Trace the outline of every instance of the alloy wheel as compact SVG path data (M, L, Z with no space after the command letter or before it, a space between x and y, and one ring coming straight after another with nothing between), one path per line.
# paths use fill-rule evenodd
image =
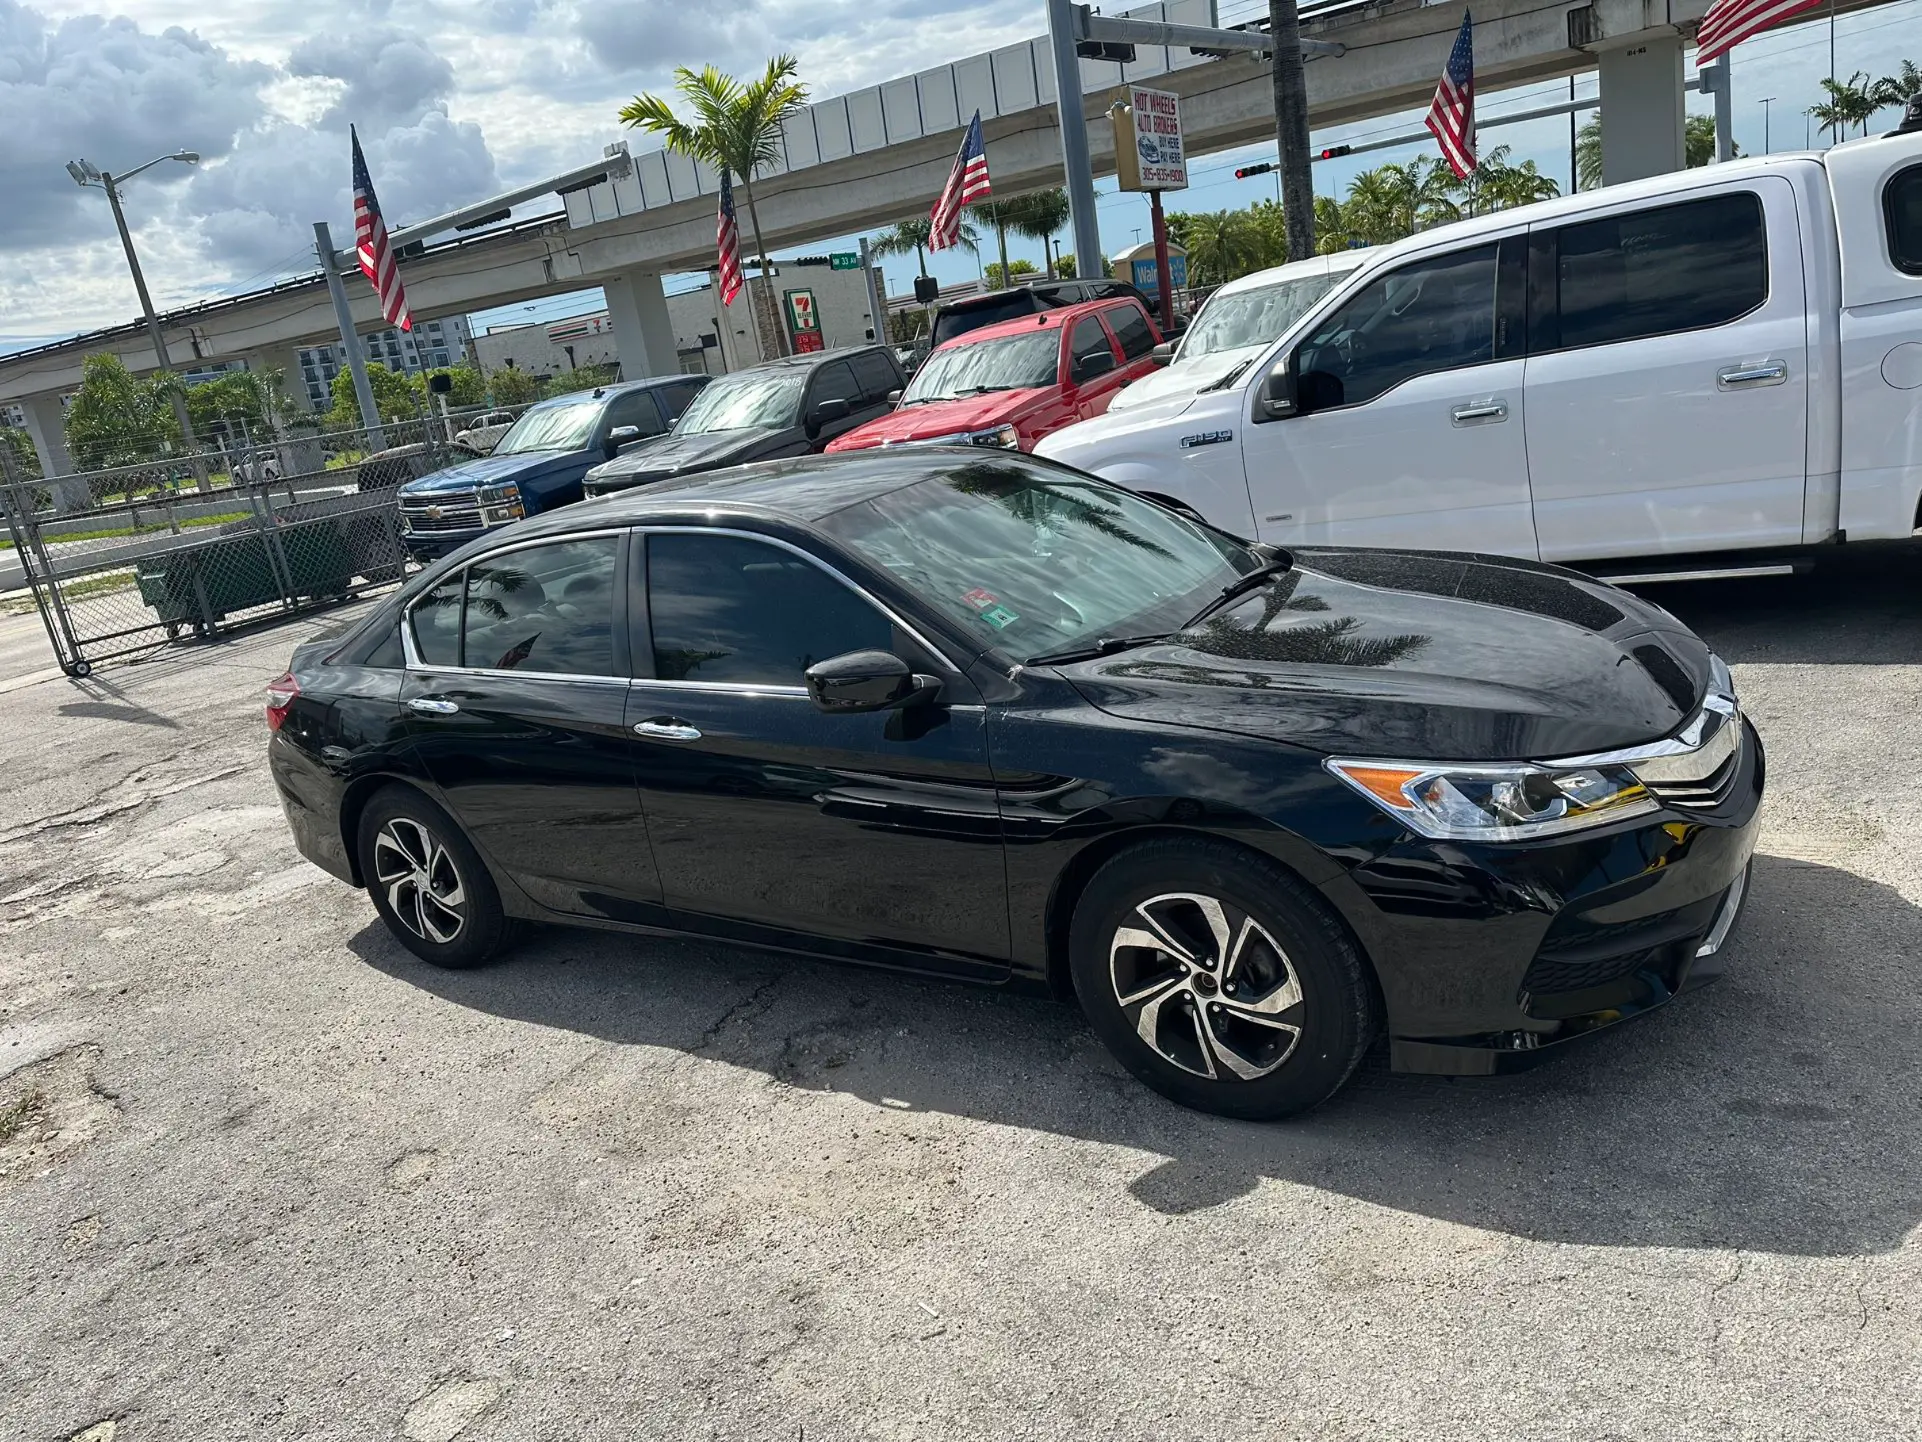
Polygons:
M1141 901L1110 941L1109 970L1117 1001L1139 1038L1164 1060L1182 1070L1212 1080L1256 1080L1273 1072L1292 1055L1300 1039L1302 991L1295 969L1270 932L1251 915L1212 895L1170 892Z
M375 882L384 889L388 906L403 926L419 938L438 945L449 945L459 936L465 923L465 894L459 870L451 853L429 827L411 817L395 816L384 823L374 838Z

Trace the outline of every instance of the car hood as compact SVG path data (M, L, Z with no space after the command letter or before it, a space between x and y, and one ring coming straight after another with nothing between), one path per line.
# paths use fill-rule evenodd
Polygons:
M681 435L669 433L629 447L613 459L593 468L586 477L589 491L616 489L662 480L692 472L708 470L751 459L767 445L800 433L797 428L754 427Z
M1138 407L1173 398L1191 398L1205 387L1216 383L1238 367L1249 365L1269 347L1265 344L1222 350L1191 359L1178 358L1165 367L1158 368L1120 390L1110 403L1109 413L1132 410Z
M1283 741L1319 752L1413 761L1516 760L1573 756L1641 744L1676 731L1698 707L1709 680L1710 655L1701 641L1656 606L1569 572L1490 557L1415 552L1301 550L1292 570L1175 639L1060 668L1091 703L1110 714Z
M398 490L402 496L418 496L471 491L479 486L530 479L578 463L580 452L539 451L507 455L497 454L465 461L404 484Z
M1101 467L1117 454L1158 456L1172 453L1166 427L1201 401L1221 401L1227 393L1213 393L1200 397L1191 389L1165 396L1117 413L1112 406L1104 414L1080 421L1042 438L1035 448L1037 454L1102 474ZM1230 426L1234 425L1240 409L1219 408Z
M997 392L899 408L836 439L827 449L841 451L924 441L1010 423L1055 392L1054 387Z

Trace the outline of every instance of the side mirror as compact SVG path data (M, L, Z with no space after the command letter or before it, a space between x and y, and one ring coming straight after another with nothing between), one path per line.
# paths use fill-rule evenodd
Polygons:
M890 391L887 396L887 403L892 407L897 407L900 403L904 393L902 389L897 388Z
M1294 369L1294 358L1291 354L1277 363L1260 384L1257 403L1262 419L1273 420L1288 418L1301 413L1296 392Z
M629 425L614 427L609 433L603 447L604 452L609 459L614 458L621 448L627 444L642 438L640 427Z
M886 651L868 650L851 652L816 663L805 671L806 686L815 705L822 711L834 713L867 712L898 709L932 700L939 693L940 683L935 677L915 675L904 660Z
M841 398L830 398L819 402L811 409L806 418L805 426L810 436L816 435L827 425L847 419L850 413L849 401Z
M1075 383L1082 383L1111 372L1115 367L1115 359L1111 350L1103 349L1096 351L1092 350L1076 357L1071 370L1071 380Z
M1151 357L1157 366L1168 366L1174 357L1175 345L1173 341L1164 341L1154 347L1151 353Z

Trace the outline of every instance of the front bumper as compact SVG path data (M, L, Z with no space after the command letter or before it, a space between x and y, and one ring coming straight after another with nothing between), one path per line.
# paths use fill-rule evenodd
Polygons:
M1722 951L1745 903L1765 771L1761 741L1745 720L1739 767L1718 803L1705 807L1671 808L1629 824L1555 842L1501 847L1406 839L1351 870L1341 885L1349 904L1343 907L1375 962L1388 1014L1392 1066L1397 1070L1450 1075L1489 1075L1532 1067L1581 1040L1663 1005L1719 975Z

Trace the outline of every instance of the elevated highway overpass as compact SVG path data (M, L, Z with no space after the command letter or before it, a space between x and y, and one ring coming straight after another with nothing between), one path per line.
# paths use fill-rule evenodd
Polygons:
M928 211L946 179L963 123L980 109L998 193L1009 194L1061 182L1061 149L1051 62L1045 36L812 104L787 128L783 163L755 180L755 196L769 250L811 245ZM402 265L412 310L422 317L458 313L599 285L606 293L619 349L631 373L674 370L676 347L660 276L712 265L717 174L659 150L635 155L631 174L563 196L564 212L431 247ZM1598 69L1609 117L1605 162L1611 181L1676 169L1683 164L1683 52L1710 0L1478 0L1475 37L1478 93ZM1427 103L1461 20L1458 6L1410 0L1341 0L1307 11L1304 34L1345 48L1308 66L1311 124L1326 127ZM1203 154L1273 137L1270 64L1245 55L1210 60L1181 50L1142 47L1133 65L1081 61L1084 112L1093 120L1105 111L1120 84L1146 80L1181 93L1190 153ZM170 312L160 320L174 356L285 366L293 348L333 339L339 331L319 273L261 291ZM0 358L0 400L22 404L46 475L70 470L61 435L59 397L78 386L85 354L118 353L136 372L153 368L151 343L137 323ZM1128 13L1187 24L1212 24L1213 0L1166 0ZM357 330L382 328L373 292L356 278L348 287ZM1088 128L1095 171L1114 171L1107 125ZM1883 0L1842 0L1841 9L1865 8Z

